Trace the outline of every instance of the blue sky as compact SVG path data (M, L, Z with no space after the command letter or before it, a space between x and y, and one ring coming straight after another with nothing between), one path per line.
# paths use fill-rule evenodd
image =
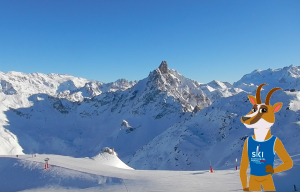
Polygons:
M157 68L162 60L166 60L170 68L177 70L184 76L202 83L206 83L214 79L233 83L240 79L244 74L249 73L256 69L280 68L291 65L300 66L300 0L294 0L204 0L91 0L87 1L69 0L56 1L44 0L17 0L11 1L0 0L0 72L17 71L28 73L34 72L68 74L93 80L109 82L122 78L130 80L139 80L148 76L149 72Z

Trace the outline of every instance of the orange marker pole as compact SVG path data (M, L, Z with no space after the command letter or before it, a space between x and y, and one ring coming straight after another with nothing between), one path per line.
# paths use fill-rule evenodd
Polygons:
M211 165L211 160L210 162L210 172L213 173L213 169Z

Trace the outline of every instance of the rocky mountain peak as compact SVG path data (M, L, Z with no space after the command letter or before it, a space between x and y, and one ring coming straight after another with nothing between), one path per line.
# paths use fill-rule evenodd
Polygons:
M159 67L159 69L161 72L163 74L168 72L168 66L166 61L162 61Z

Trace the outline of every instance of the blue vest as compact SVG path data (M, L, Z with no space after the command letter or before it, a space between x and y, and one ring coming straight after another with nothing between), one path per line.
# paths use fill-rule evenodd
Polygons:
M248 155L250 166L250 175L260 176L264 176L272 173L266 173L265 170L266 165L270 165L273 167L274 162L275 152L274 148L277 137L273 136L270 136L272 137L265 141L257 141L252 138L253 137L248 137L247 145L248 149Z

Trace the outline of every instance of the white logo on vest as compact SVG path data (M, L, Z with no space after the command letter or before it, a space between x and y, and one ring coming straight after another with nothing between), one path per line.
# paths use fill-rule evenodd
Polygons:
M251 162L258 164L261 164L266 162L266 160L263 156L263 152L260 151L260 146L261 145L257 146L256 152L252 152Z

